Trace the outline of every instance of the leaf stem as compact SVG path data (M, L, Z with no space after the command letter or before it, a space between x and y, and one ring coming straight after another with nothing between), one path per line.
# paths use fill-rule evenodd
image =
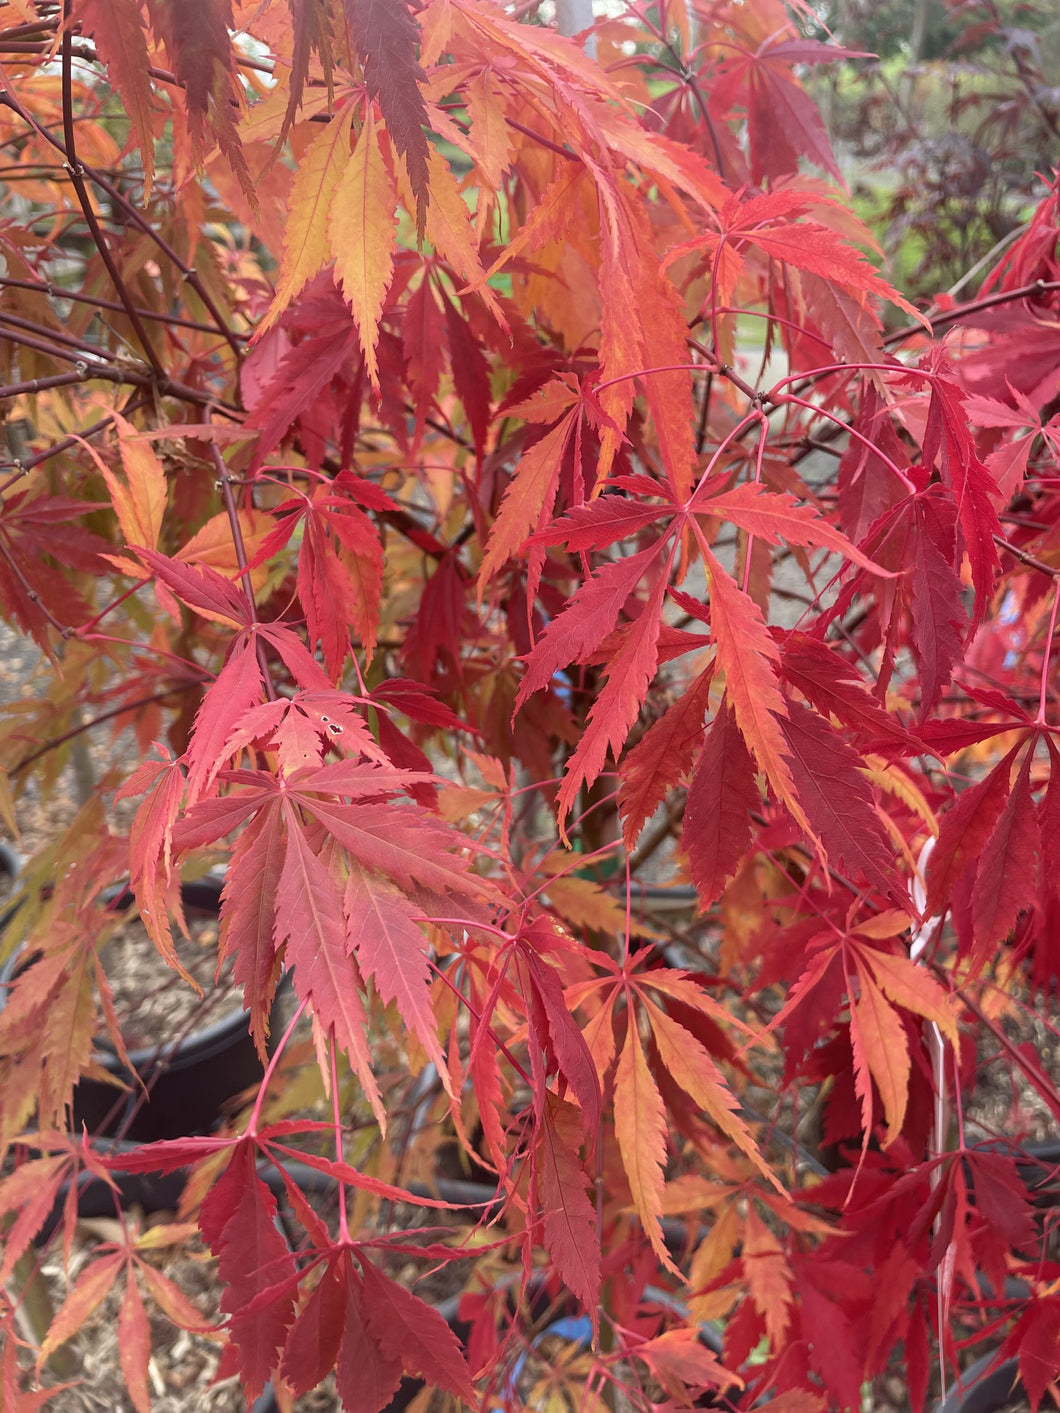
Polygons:
M342 1144L342 1123L339 1099L337 1060L337 1041L332 1027L329 1049L336 1160L340 1165L345 1161ZM338 1209L340 1242L346 1246L351 1242L348 1220L346 1192L346 1186L342 1179L338 1177Z
M301 1000L270 1058L261 1081L247 1127L248 1136L256 1137L260 1121L262 1109L270 1082L294 1031L308 1004L308 997Z
M241 526L226 463L215 442L211 442L209 448L216 475L218 486L221 492L229 522L242 585L248 602L251 622L255 625L258 621L253 586ZM273 702L277 697L277 691L269 666L264 642L256 635L255 648L264 683L267 699Z
M768 418L759 407L758 416L760 427L760 432L756 454L754 482L761 483L764 453L768 440L770 428ZM746 595L749 591L753 547L755 542L755 537L754 533L748 533L745 546L742 589Z

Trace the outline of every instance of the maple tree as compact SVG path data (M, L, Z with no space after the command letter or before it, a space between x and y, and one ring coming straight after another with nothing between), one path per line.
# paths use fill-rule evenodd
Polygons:
M203 1317L150 1256L200 1234L222 1281L224 1364L253 1400L270 1380L286 1404L332 1373L345 1408L378 1413L407 1375L452 1401L513 1402L514 1309L562 1297L589 1316L591 1344L552 1377L584 1397L799 1412L861 1406L864 1385L898 1371L914 1409L983 1347L1014 1354L1035 1409L1059 1377L1060 1277L1053 1218L1031 1202L1051 1165L1024 1144L1028 1094L1058 1118L1060 1098L1039 1055L1007 1028L1060 984L1060 752L1054 640L1060 603L1060 178L1044 176L1035 215L968 292L916 309L879 272L803 74L850 54L805 34L812 12L777 0L632 3L579 38L560 37L530 6L459 0L9 0L0 7L1 389L9 454L0 479L0 612L46 658L46 691L4 713L0 805L13 830L24 791L50 791L84 730L104 724L127 744L73 822L28 865L3 946L27 945L0 1014L3 1407L37 1407L49 1397L21 1367L12 1283L58 1201L56 1240L71 1244L79 1173L191 1171L181 1220L98 1245L37 1349L37 1374L116 1287L128 1397L148 1410L149 1304L192 1330ZM159 953L179 970L180 879L224 865L219 952L231 960L265 1072L258 1091L224 1129L112 1152L69 1124L72 1094L102 1034L128 1059L100 950L116 924L108 888L129 884ZM463 1341L402 1272L464 1260ZM434 1179L446 1142L488 1193L472 1232ZM999 1135L973 1105L993 1055L1022 1097ZM338 1185L336 1224L314 1210L307 1173ZM430 1225L408 1232L391 1219L400 1200L428 1210ZM284 969L296 997L290 1024L272 1026Z

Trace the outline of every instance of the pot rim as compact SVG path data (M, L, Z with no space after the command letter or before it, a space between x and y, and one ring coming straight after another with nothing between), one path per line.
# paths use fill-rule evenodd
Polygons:
M247 1031L247 1011L244 1005L236 1005L215 1020L175 1040L136 1047L127 1051L129 1067L122 1063L112 1042L104 1034L93 1037L98 1061L108 1072L123 1078L164 1063L169 1072L219 1055L235 1040ZM205 911L219 911L224 878L224 872L213 871L194 879L182 880L180 885L182 900ZM7 984L14 975L26 945L22 943L0 968L0 1010L6 1005ZM109 906L129 906L134 900L134 895L126 883L104 890L103 899ZM0 913L0 934L4 930L20 904L16 904ZM4 865L4 854L10 853L21 868L21 862L14 850L0 841L0 870ZM284 968L277 984L277 992L290 982L290 972ZM189 900L188 895L198 891L199 899Z

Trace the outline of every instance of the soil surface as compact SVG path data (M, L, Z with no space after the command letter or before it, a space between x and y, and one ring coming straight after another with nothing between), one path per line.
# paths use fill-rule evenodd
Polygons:
M124 923L102 949L101 956L111 988L124 1042L129 1050L169 1043L204 1025L210 1024L241 1005L240 994L232 981L232 962L227 959L216 982L218 927L215 916L188 916L189 940L174 935L177 958L203 993L174 971L158 952L143 923L134 916Z

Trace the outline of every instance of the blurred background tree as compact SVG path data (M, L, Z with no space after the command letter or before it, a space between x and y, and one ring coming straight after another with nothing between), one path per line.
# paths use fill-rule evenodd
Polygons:
M829 0L820 7L822 39L831 32L845 47L874 57L816 69L809 79L824 108L860 212L877 231L897 284L913 297L948 288L1016 236L1045 187L1041 178L1060 162L1060 12L1054 4L1029 4L1019 0Z

